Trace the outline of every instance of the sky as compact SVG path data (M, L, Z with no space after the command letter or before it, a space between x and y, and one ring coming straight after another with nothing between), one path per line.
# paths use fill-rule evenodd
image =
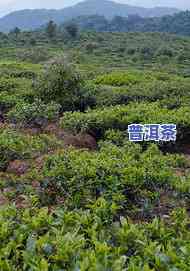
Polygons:
M2 16L12 11L28 8L58 8L56 9L62 8L73 5L79 2L81 2L81 0L53 0L55 1L49 0L34 0L30 1L22 0L0 0L0 16ZM162 6L175 7L179 8L180 9L190 9L190 0L114 0L117 2L133 5L148 7Z

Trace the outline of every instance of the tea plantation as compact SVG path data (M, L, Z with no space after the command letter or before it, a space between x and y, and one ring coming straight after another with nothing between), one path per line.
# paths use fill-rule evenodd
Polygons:
M75 38L62 41L60 37L53 41L40 32L23 32L16 38L10 35L0 49L0 271L190 271L190 112L190 38L158 33L104 33L82 32ZM127 129L131 123L173 123L177 125L177 142L150 142L134 143L129 141ZM28 42L35 37L35 43Z

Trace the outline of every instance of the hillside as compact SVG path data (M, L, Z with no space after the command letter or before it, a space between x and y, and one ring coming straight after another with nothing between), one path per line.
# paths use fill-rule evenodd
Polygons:
M131 15L127 17L116 16L111 20L106 19L104 16L92 15L94 16L81 16L71 20L78 25L80 29L85 30L106 31L111 32L163 32L176 34L183 35L190 35L190 11L186 11L184 12L180 12L173 15L168 15L161 17L147 18L143 18L139 16L135 15Z
M190 73L184 74L184 69L190 70L190 38L158 33L108 33L82 32L74 37L55 36L53 40L44 32L39 31L4 34L0 34L0 242L0 271L152 271L188 271L190 264L190 211L189 207L190 187ZM146 141L134 143L130 141L128 125L135 123L142 124L160 124L167 127L159 133L164 137L157 141L157 134L153 139L143 137ZM177 140L167 141L171 130L167 125L173 123L177 125Z
M22 29L34 29L46 24L49 20L53 20L59 24L76 17L86 15L91 15L96 14L105 16L108 20L116 16L121 16L125 17L136 14L142 17L157 17L163 16L167 14L173 14L179 11L178 9L165 7L147 8L137 7L124 4L121 4L110 1L104 0L88 0L71 7L65 8L61 10L45 10L47 9L39 10L27 10L17 11L9 14L0 19L0 31L8 31L12 29L17 26Z

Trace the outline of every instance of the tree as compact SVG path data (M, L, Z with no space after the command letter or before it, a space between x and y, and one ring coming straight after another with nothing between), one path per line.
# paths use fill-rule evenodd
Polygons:
M119 16L115 16L112 20L110 24L111 26L112 31L125 31L127 29L126 25L126 21L127 19L123 17Z
M73 38L76 38L78 34L79 30L77 24L73 23L70 23L66 25L65 28L65 29L69 35Z
M20 28L16 27L10 32L16 36L16 39L21 32Z
M52 21L49 21L48 25L47 23L46 31L48 38L52 39L56 37L57 27L57 25L53 22L55 21L50 20Z
M37 42L36 39L32 38L31 38L29 42L31 46L35 46Z
M81 110L81 107L83 103L84 97L84 82L78 72L76 72L74 68L66 63L64 59L55 59L55 61L46 69L44 74L41 77L36 86L36 90L40 99L47 103L50 101L53 101L61 105L63 111Z
M94 50L98 48L98 47L97 43L90 42L86 44L86 51L89 53L93 53Z

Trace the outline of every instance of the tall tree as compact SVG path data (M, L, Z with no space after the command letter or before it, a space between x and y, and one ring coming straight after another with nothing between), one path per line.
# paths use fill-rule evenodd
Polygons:
M76 38L78 34L79 30L77 24L70 22L72 23L68 23L65 27L65 28L67 32L72 38Z
M55 21L50 20L52 21L49 21L48 25L47 23L46 31L48 38L52 39L56 37L57 29L57 25L53 22Z
M20 28L16 27L10 32L13 33L16 37L17 39L18 36L21 32Z

